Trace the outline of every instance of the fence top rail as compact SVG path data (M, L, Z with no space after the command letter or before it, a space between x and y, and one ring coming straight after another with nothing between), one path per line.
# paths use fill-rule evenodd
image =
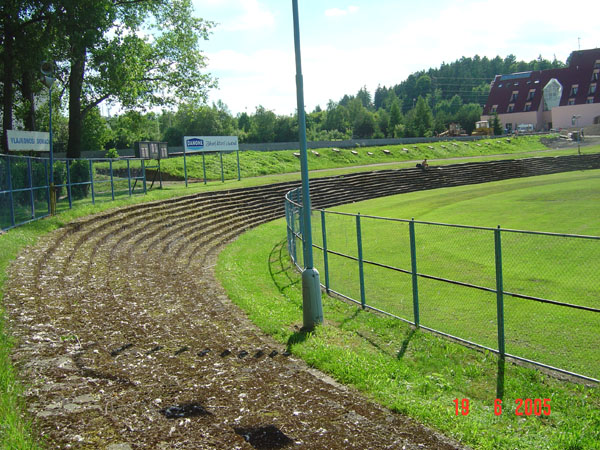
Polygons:
M426 225L431 225L467 229L490 231L498 230L504 232L520 234L524 234L548 236L583 239L600 240L600 236L586 235L550 232L523 230L509 229L511 228L491 227L473 226L457 224L452 224L437 222L420 221L412 219L406 219L369 215L365 215L358 213L350 213L313 208L312 211L321 211L328 214L354 217L359 216L363 218L382 220L405 223L411 223ZM290 194L301 188L297 188L286 193L286 200L296 207L302 207L302 205L294 201L290 198Z

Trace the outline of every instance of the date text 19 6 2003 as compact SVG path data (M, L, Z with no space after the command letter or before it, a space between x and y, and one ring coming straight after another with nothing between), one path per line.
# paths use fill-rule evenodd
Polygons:
M514 413L518 416L542 416L540 415L550 416L551 412L550 399L516 399L515 402L516 407ZM455 405L455 415L467 416L470 411L470 403L469 399L464 398L462 399L454 399L453 402ZM502 414L502 399L495 399L494 404L494 414L498 416Z

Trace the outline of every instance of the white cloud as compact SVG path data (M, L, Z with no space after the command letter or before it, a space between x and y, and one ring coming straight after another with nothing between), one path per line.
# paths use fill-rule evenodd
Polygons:
M353 6L351 5L346 9L332 8L325 10L325 16L330 17L337 17L344 16L358 12L359 8L357 6Z
M293 49L286 51L272 50L266 49L257 51L247 54L229 50L220 51L206 55L210 58L209 71L219 78L219 90L213 91L210 96L213 101L220 99L226 104L234 114L245 111L249 113L254 112L256 106L261 105L268 109L274 110L278 114L287 114L295 110L295 71Z
M232 8L242 11L242 14L235 17L229 22L223 25L223 30L230 31L246 31L273 27L275 23L275 16L267 7L257 0L240 0L233 2Z

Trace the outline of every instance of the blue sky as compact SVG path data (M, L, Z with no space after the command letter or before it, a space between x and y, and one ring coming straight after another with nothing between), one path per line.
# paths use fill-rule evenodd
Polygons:
M400 83L411 73L454 61L462 56L504 57L512 53L520 60L532 60L541 55L547 59L565 60L581 39L581 49L600 47L600 25L597 20L600 9L596 0L579 0L571 11L565 3L554 0L524 0L486 1L457 0L447 1L355 0L348 2L333 0L299 0L300 30L306 109L311 112L317 104L325 108L329 99L338 100L345 94L354 94L364 85L372 94L379 84L389 86ZM209 102L223 101L234 114L246 111L251 114L259 104L279 114L292 114L296 109L292 0L192 0L198 16L218 23L209 40L201 44L209 62L206 70L218 78L220 88L210 93Z

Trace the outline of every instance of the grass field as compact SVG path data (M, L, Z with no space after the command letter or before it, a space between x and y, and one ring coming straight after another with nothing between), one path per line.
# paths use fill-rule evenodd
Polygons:
M494 355L469 349L425 332L415 331L403 322L362 311L354 305L323 296L325 325L309 335L296 332L302 321L302 297L299 276L290 266L284 242L284 220L279 220L246 233L224 251L219 262L218 274L230 297L246 311L252 320L311 364L356 387L390 408L410 415L458 438L476 449L594 449L600 446L600 393L598 389L556 380L536 370L509 364L502 366ZM589 209L574 204L579 197L585 206L587 195L598 196L600 171L593 171L506 181L484 185L423 192L352 204L336 209L367 214L492 226L499 222L508 228L542 229L548 231L598 234L598 205L589 205ZM587 330L576 318L561 317L556 325L548 325L539 308L519 308L519 315L510 315L511 302L506 300L507 352L514 352L524 341L531 340L524 348L535 347L537 331L550 328L560 334L555 338L544 336L541 341L557 354L572 352L572 342L561 341L563 336L591 333L576 349L588 352L580 367L598 369L598 319L594 318ZM455 334L489 332L491 346L495 346L495 297L490 293L492 308L473 307L469 295L428 285L421 290L422 299L439 295L446 301L421 310L423 322L435 327L437 323L455 324ZM365 259L381 256L384 263L406 264L406 238L401 238L397 248L396 235L407 235L405 225L401 230L370 228L365 218L363 244L373 240L365 250ZM464 237L454 239L455 228L419 242L418 253L437 254L439 261L467 246ZM553 408L550 416L528 417L515 415L516 399L550 399ZM492 254L483 261L473 261L473 257L447 259L444 265L452 276L472 276L471 264L486 268L495 261ZM333 236L334 224L327 223L329 247L344 251L355 248L354 218L350 217L344 227L350 231ZM331 283L357 292L358 269L353 261L349 267L343 264ZM366 272L367 297L377 295L376 283L389 283L391 276ZM470 399L471 411L468 416L456 416L453 399ZM541 245L533 241L524 263L534 267ZM589 268L594 277L587 285L598 299L597 265ZM494 415L494 399L503 398L503 414ZM436 269L436 261L423 262L418 271ZM407 281L406 309L412 311L411 291ZM594 262L572 261L577 265L598 264ZM555 265L568 266L568 262L557 260ZM523 269L516 263L513 270L517 273ZM493 252L493 235L488 239ZM540 202L534 209L530 202ZM387 293L398 296L392 288ZM467 313L472 320L464 322Z
M363 259L411 271L408 223L375 219L367 216L379 216L492 227L500 221L505 228L600 236L600 205L594 199L600 197L600 171L587 171L420 192L355 203L336 209L344 212L361 213ZM504 291L596 308L600 308L600 240L502 232ZM597 313L567 308L504 296L506 352L600 379L600 319ZM494 231L417 223L415 227L418 272L429 275L495 289ZM422 278L419 282L420 324L498 350L496 322L496 294ZM367 264L364 268L366 304L413 321L412 279L410 275ZM356 217L326 213L328 249L357 258ZM330 288L357 300L361 300L357 262L329 254ZM313 242L322 247L320 215L315 214L313 221ZM315 250L318 267L324 267L322 251Z

